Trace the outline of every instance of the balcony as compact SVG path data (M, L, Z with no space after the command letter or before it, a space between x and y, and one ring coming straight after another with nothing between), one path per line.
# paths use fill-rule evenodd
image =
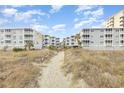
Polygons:
M119 23L124 23L124 19L119 21L121 22Z
M122 16L119 18L123 20L124 18L124 16Z
M124 27L124 23L119 25L122 27Z
M5 40L6 45L7 44L10 44L11 42L11 40Z

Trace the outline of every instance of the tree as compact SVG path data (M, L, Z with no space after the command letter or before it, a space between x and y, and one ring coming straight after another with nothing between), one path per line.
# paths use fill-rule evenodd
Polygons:
M25 49L29 48L27 49L30 50L32 46L33 48L34 46L34 45L32 41L30 40L28 41L27 41L25 45Z
M75 39L76 39L78 43L78 47L81 47L80 35L81 34L76 34Z

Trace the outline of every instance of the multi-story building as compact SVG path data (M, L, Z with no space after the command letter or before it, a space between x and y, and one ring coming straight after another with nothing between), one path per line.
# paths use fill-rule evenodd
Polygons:
M113 15L106 20L105 25L106 28L123 28L124 26L124 10L123 10L119 12L118 13Z
M4 47L8 47L8 49L19 48L25 48L26 43L30 41L33 43L34 47L34 48L38 49L42 48L42 37L41 33L38 32L30 28L19 28L15 29L0 29L0 49L3 49Z
M43 47L47 47L52 46L59 47L60 45L60 38L58 38L48 35L43 35Z
M124 28L92 28L88 29L83 29L80 33L81 46L83 47L100 49L104 48L102 49L106 48L104 49L111 48L117 48L115 49L120 48L118 49L123 48L124 48Z
M63 43L64 41L64 46L67 47L77 47L78 45L77 39L76 39L75 35L72 35L72 36L64 38Z
M45 47L51 46L50 45L50 36L48 35L43 35L43 42L42 40L43 44L42 42L44 48Z
M51 38L50 36L50 45L54 46L59 47L60 43L60 38L57 38L52 36Z

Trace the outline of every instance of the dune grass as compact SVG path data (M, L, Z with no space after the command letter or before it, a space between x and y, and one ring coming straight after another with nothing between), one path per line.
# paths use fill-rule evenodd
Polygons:
M72 77L73 82L83 79L89 86L90 87L98 87L102 88L117 87L124 87L124 51L96 51L80 49L67 49L69 50L65 50L65 57L64 62L62 68L64 71L66 75L72 73L73 76Z
M33 63L40 63L40 64L44 62L49 59L53 54L54 56L54 52L50 50L46 49L42 49L44 50L27 51L17 52L8 51L6 52L0 51L0 87L8 87L6 88L13 87L17 88L32 87L38 87L37 81L36 78L40 75L40 71L41 69L37 66L33 65Z

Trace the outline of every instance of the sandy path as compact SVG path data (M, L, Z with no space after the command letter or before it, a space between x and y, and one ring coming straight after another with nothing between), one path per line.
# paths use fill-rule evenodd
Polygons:
M65 77L62 71L61 70L61 66L64 60L64 52L60 52L50 60L52 62L48 63L47 67L46 67L43 69L41 77L39 77L39 81L37 82L39 82L39 86L41 87L48 88L66 88L70 87L71 80L70 77Z

